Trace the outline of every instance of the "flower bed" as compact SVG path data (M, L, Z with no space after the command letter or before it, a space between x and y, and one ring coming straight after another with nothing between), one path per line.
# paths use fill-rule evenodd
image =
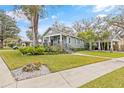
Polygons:
M43 65L38 62L34 63L33 63L25 65L25 66L11 71L13 76L14 76L17 81L21 80L28 79L40 76L45 75L50 73L50 71L48 67L46 66L48 65Z

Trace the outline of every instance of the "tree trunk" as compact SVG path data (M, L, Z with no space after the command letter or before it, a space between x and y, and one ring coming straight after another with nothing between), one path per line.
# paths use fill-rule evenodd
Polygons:
M33 46L37 46L38 44L38 20L39 16L40 15L36 14L32 17L32 27L33 39Z
M100 52L101 49L101 45L99 40L98 42L98 49Z
M113 52L113 41L111 39L111 43L110 52Z
M91 52L92 48L92 42L89 42L89 49Z
M0 21L0 34L1 32L0 39L0 48L3 48L3 39L4 41L3 36L4 31L2 29L2 21Z

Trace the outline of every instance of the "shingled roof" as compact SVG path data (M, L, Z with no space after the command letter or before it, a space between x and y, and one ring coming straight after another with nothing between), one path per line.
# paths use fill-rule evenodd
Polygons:
M76 34L73 30L72 28L66 27L54 28L56 27L49 27L45 33L44 32L43 36L48 35L61 34L72 36L76 36Z

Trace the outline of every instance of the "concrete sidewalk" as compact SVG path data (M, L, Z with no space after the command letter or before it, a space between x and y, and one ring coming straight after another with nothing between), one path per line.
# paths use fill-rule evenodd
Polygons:
M102 62L97 63L84 66L71 69L58 72L46 75L39 77L34 78L20 81L16 82L18 81L15 82L12 77L9 71L6 72L8 73L7 77L9 76L10 80L9 78L10 81L8 81L9 83L9 85L4 87L9 87L26 88L67 88L71 87L76 88L74 87L79 87L84 84L86 84L86 83L91 81L101 76L111 72L122 67L124 67L124 58L118 58L120 59L115 59ZM6 68L5 64L4 66L3 64L3 69L4 67ZM1 63L3 61L0 61L0 65ZM4 73L2 74L0 75L2 75L6 74ZM6 83L8 82L4 81L3 82L2 83L6 82ZM0 80L3 80L1 78ZM2 78L4 79L4 80L6 79ZM1 81L0 82L1 84L1 82Z
M72 53L72 55L76 55L83 56L88 56L100 58L108 58L112 59L113 58L109 57L98 56L86 54L76 53Z
M16 82L14 78L12 77L11 73L6 65L3 61L1 57L0 60L0 87L5 87L12 84Z

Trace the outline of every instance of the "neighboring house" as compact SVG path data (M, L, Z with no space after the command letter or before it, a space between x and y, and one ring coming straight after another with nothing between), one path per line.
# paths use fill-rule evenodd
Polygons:
M106 50L110 50L111 48L112 47L114 51L124 51L124 31L122 30L118 31L115 32L111 35L109 40L105 42L103 41L105 43L109 43L109 45L105 44L108 46L106 46Z
M21 41L21 45L24 46L33 46L33 41L31 40L26 40L24 41L25 40ZM38 40L38 44L41 45L42 43L42 41L40 40Z
M33 42L31 41L21 41L22 46L32 46L33 44Z
M118 51L124 51L124 31L122 30L118 30L120 31L116 31L113 35L114 38L112 39L113 43L112 46L113 44L113 50Z
M52 46L59 45L64 48L84 48L84 41L81 39L77 37L76 36L76 35L72 29L68 27L65 27L64 30L60 28L57 30L53 28L49 28L43 35L43 44L46 45L51 45Z
M117 44L119 52L120 51L124 51L124 32L120 37L118 41L118 44Z

